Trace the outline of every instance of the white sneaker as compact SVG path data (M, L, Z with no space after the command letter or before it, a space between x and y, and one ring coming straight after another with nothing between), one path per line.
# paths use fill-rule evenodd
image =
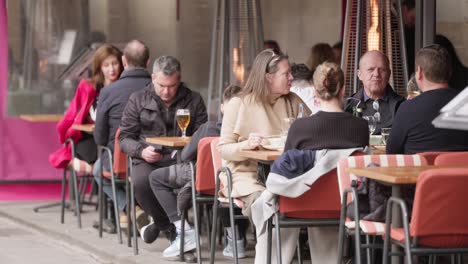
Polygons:
M163 251L163 257L167 258L179 256L180 250L180 241L181 237L180 235L180 231L178 231L176 239L172 241L170 246ZM191 230L185 230L184 243L184 252L188 252L194 250L196 247L196 234L194 229L189 229Z
M230 239L229 236L227 240L228 242L226 246L223 251L223 255L226 257L234 258L234 248L232 239ZM245 246L243 238L242 240L237 240L237 255L240 260L240 258L244 258L246 257L245 250Z

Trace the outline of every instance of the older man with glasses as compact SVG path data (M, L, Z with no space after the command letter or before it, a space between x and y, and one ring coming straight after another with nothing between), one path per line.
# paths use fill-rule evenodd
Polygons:
M393 119L399 106L405 99L405 98L395 93L391 86L388 83L391 72L389 65L389 61L386 55L379 51L367 51L361 58L359 62L359 68L357 74L363 85L357 92L347 99L347 103L345 108L347 112L357 113L361 116L373 116L377 122L374 134L380 134L381 127L392 127Z

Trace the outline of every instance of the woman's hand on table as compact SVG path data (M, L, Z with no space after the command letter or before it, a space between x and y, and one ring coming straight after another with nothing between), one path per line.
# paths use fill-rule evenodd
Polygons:
M250 133L248 139L247 138L248 142L247 147L248 150L252 150L257 148L260 146L263 139L263 137L261 134L257 133Z
M141 155L144 160L149 163L153 163L158 161L162 159L162 155L158 152L156 152L155 148L152 146L146 146L148 147L144 148Z

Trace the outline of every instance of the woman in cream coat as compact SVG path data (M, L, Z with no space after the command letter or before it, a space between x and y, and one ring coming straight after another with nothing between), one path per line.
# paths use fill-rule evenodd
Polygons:
M233 182L232 196L239 199L244 203L242 213L251 217L250 206L265 188L257 173L257 162L243 157L238 153L242 150L251 150L259 147L264 136L279 135L282 129L281 125L284 118L296 118L301 100L298 96L290 92L292 78L288 56L281 54L275 54L270 48L258 53L253 63L251 72L244 88L239 97L231 99L228 104L224 106L224 114L219 145L219 150L223 159L223 165L227 165L232 172ZM223 195L227 195L227 181L225 177L221 177L221 182L225 187L222 191ZM310 110L306 108L306 115L310 114Z

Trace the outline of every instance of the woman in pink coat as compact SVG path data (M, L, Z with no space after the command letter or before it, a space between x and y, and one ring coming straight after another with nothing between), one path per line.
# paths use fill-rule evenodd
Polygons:
M78 158L90 163L95 162L97 150L92 135L83 134L79 131L72 128L72 125L79 124L89 124L94 122L97 97L101 88L117 80L123 70L122 59L122 52L114 46L109 44L103 44L96 52L93 59L92 68L92 78L80 81L76 93L69 106L62 120L58 122L57 127L60 143L64 143L66 139L72 138L75 143L75 148ZM49 161L55 168L66 168L70 162L72 158L70 145L66 145L53 153L49 156Z

